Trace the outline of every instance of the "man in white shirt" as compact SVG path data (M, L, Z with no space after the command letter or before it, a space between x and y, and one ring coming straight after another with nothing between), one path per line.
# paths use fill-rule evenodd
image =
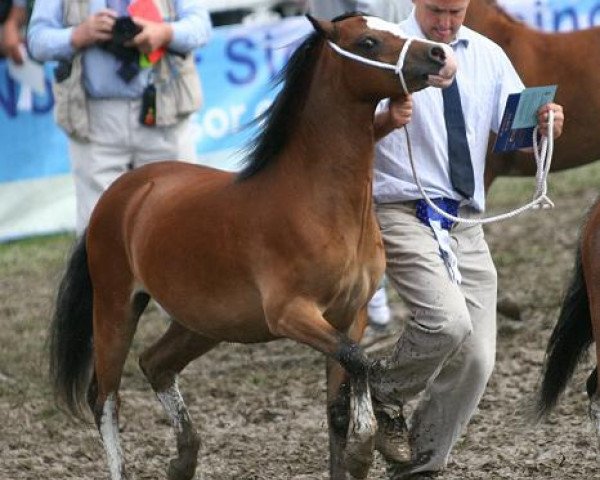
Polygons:
M502 49L488 39L462 25L469 0L413 0L414 9L409 18L400 24L407 35L451 44L458 61L457 85L444 90L426 89L412 95L412 101L389 100L382 103L375 120L376 133L381 140L377 143L374 182L374 196L387 256L387 277L409 307L411 315L391 357L382 361L372 370L371 387L379 427L376 446L390 463L390 478L394 480L423 477L444 468L454 445L476 409L494 366L496 338L496 272L481 226L441 221L424 203L412 175L405 136L398 128L406 123L418 174L427 194L446 211L467 217L483 212L485 207L484 172L489 131L498 132L507 96L525 87ZM560 105L548 104L538 110L538 123L543 135L548 132L548 111L555 111L554 138L561 134L564 117ZM406 443L406 428L402 414L402 405L419 394L423 394L410 420L408 430L409 458L403 457L402 450ZM456 138L462 130L462 141Z

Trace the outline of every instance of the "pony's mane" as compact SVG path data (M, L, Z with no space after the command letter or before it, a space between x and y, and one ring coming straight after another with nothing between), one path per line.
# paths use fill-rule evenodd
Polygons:
M285 66L277 75L274 80L274 86L283 84L282 88L269 108L250 125L260 124L260 133L246 145L244 150L248 152L243 169L238 173L237 180L247 179L262 170L268 165L273 163L288 142L291 132L297 124L297 118L303 107L309 90L317 57L324 40L323 34L315 31L306 38L295 51ZM334 23L352 16L365 15L361 12L351 12L332 19Z

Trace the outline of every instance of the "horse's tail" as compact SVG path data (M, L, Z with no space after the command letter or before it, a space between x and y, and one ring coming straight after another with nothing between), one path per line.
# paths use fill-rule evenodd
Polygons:
M92 318L92 285L88 268L86 244L86 238L84 234L76 245L69 259L66 271L60 283L57 295L54 313L49 332L49 362L50 376L57 400L62 401L75 416L83 418L82 406L90 376L92 357L92 337L93 333Z
M593 336L589 303L582 263L581 247L577 251L573 277L563 301L558 321L551 335L547 348L542 380L537 402L537 416L540 418L550 412L555 406L560 395L564 390L577 365L593 341Z

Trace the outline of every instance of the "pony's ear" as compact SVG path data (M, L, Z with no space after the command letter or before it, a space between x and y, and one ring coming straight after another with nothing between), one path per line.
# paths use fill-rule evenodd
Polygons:
M334 39L335 33L335 27L333 23L329 21L321 20L315 18L308 14L306 14L307 19L310 21L314 28L318 33L331 40Z

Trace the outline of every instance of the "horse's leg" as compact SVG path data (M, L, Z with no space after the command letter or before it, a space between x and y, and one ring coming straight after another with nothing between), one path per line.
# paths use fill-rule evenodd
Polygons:
M126 288L121 290L119 295L114 295L114 291L120 290L113 286L114 290L110 288L111 295L106 297L94 295L94 374L88 390L87 399L103 441L112 480L122 480L127 479L119 437L118 417L119 403L118 390L123 368L139 318L149 300L149 296L144 293L135 294L131 302Z
M600 385L598 381L598 368L600 365L600 287L598 287L596 293L595 301L593 303L591 295L589 298L590 304L591 319L593 336L595 340L596 361L596 365L587 380L586 387L589 400L589 408L588 412L596 434L599 447L600 447Z
M590 406L589 411L597 436L600 446L600 385L598 381L598 369L600 365L600 204L599 202L593 210L588 223L584 232L582 248L582 264L589 305L589 310L593 336L596 347L596 367L588 380L588 394L590 398ZM591 225L598 225L597 227L589 226Z
M373 410L368 379L364 383L360 377L352 376L348 379L351 385L349 399L349 421L344 460L346 468L356 478L365 478L372 463L377 423ZM348 333L348 337L354 342L358 343L362 337L368 322L366 307L359 312Z
M168 480L188 480L193 478L196 470L200 439L191 420L177 384L177 375L192 361L212 349L220 342L198 335L173 321L165 334L140 355L140 366L156 394L169 418L175 434L177 443L178 456L170 461L168 472Z
M357 342L337 330L324 319L318 307L314 302L299 297L284 303L280 300L275 304L265 304L265 313L270 330L274 335L289 338L308 345L324 353L329 357L338 361L350 376L352 391L350 410L350 419L346 444L346 468L354 478L361 479L366 477L373 460L374 439L377 427L370 396L368 381L368 372L370 364Z
M346 438L348 433L350 402L350 388L349 377L347 373L338 362L329 357L327 359L327 412L329 432L330 460L330 480L347 480L346 469L344 461L344 454L346 446Z

